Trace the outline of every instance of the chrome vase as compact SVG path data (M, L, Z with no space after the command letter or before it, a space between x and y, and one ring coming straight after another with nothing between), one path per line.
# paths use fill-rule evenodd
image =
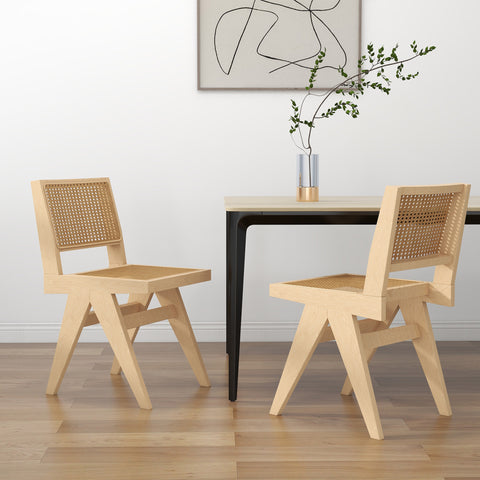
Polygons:
M297 184L296 200L299 202L319 202L319 188L318 190L319 181L318 168L319 154L297 154L297 168L296 168Z

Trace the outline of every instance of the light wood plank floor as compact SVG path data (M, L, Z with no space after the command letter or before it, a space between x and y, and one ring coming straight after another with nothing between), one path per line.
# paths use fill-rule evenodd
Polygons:
M123 377L109 376L112 354L105 344L79 344L58 396L47 398L44 393L54 348L51 344L0 344L0 480L81 480L235 479L280 480L324 479L401 480L480 479L480 342L440 342L439 348L454 413L452 418L438 416L411 343L382 348L373 360L371 368L386 439L381 441L370 440L354 398L343 398L339 394L344 378L344 370L335 344L320 345L282 417L270 417L268 412L289 346L285 343L243 343L241 355L239 399L235 404L227 400L226 358L223 344L199 344L212 382L212 389L199 389L178 344L136 344L136 349L153 405L153 411L140 411Z

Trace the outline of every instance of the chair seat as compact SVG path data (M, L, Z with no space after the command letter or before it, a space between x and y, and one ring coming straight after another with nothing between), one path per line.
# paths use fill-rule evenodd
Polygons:
M93 289L115 293L151 293L211 280L211 271L207 269L198 269L157 266L135 265L126 264L121 266L84 272L76 274L56 275L45 275L45 292L50 293L67 293L79 288Z
M366 276L362 275L344 274L338 274L340 275L327 276L301 280L297 281L287 282L287 284L323 289L362 292L363 290ZM424 285L426 282L388 278L387 293L388 295L388 290L392 290L413 285Z
M355 314L377 320L384 320L386 305L390 300L397 300L403 298L409 298L426 297L429 293L429 282L389 278L385 297L374 297L363 294L365 275L339 274L339 275L327 276L273 284L270 285L270 295L279 298L302 303L314 303L329 307L342 305L347 306L354 305Z

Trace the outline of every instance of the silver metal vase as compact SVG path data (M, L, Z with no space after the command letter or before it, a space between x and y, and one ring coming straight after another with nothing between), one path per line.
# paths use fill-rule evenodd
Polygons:
M319 202L319 179L318 170L319 154L314 154L308 155L303 153L297 155L297 166L296 170L297 182L297 187L296 200L300 202Z

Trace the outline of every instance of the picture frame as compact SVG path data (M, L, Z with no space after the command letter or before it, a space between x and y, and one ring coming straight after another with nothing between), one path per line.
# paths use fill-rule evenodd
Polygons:
M218 89L304 89L308 82L309 74L320 51L326 49L326 55L317 75L315 89L328 89L340 82L342 78L337 68L342 67L349 74L355 73L361 49L361 22L362 0L310 0L306 2L294 0L197 0L198 36L198 66L197 85L199 90Z

